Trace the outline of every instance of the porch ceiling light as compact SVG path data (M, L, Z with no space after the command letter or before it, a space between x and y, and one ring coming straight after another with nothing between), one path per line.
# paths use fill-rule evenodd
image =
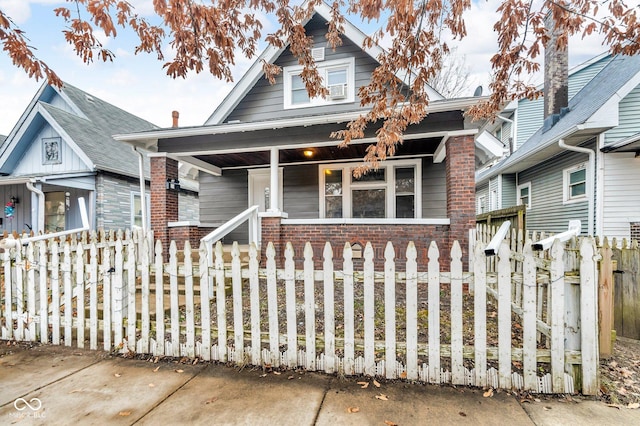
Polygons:
M309 158L313 157L314 153L314 151L310 149L307 149L303 151L303 155L307 158Z

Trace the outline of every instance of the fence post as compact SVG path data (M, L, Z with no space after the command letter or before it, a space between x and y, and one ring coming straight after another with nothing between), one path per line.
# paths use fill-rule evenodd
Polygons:
M581 336L582 374L582 384L581 389L583 394L588 395L597 395L599 390L598 381L598 374L599 360L598 356L597 315L597 263L595 262L597 256L595 245L592 238L583 238L580 247L581 260L580 261L580 290Z
M603 245L600 249L600 253L602 258L599 263L598 304L599 328L599 339L600 357L605 358L611 357L613 352L613 342L612 338L613 320L613 270L612 251L607 238L605 238Z

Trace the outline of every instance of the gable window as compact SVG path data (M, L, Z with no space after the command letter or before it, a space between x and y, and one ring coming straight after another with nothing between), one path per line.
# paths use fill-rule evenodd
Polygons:
M563 171L563 178L564 182L563 186L564 202L567 203L581 201L585 200L587 198L586 187L586 164L583 163Z
M379 168L357 178L353 176L353 171L360 163L320 166L321 208L321 218L415 218L420 217L420 207L417 195L420 191L420 165L419 161L409 160L388 162Z
M525 205L527 210L531 208L531 184L532 183L528 182L524 184L518 185L517 190L517 205Z
M320 96L312 98L308 95L304 82L301 76L303 70L303 66L297 66L285 67L283 71L284 103L284 109L299 108L354 102L355 96L355 62L354 58L340 60L324 61L318 63L318 71L323 81L329 92L329 94L325 99Z
M131 192L131 224L134 226L142 227L142 218L143 220L142 209L141 196L139 192ZM147 225L149 225L150 213L149 215L150 198L147 193L145 198L147 209Z

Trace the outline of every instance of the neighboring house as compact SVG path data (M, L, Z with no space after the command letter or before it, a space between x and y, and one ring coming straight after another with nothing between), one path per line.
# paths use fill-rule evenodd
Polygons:
M580 68L568 78L568 102L549 114L544 115L542 101L520 101L517 110L517 141L513 154L487 169L481 171L476 175L477 213L523 204L527 205L526 222L529 230L560 232L566 230L570 219L581 219L583 234L623 238L640 238L640 164L638 157L640 150L640 57L600 55Z
M394 157L382 162L379 169L357 179L352 176L353 168L361 164L367 146L375 141L375 131L379 123L369 125L366 138L341 149L331 134L365 111L358 97L358 88L368 83L381 49L377 47L362 49L364 34L346 21L343 44L334 50L328 47L325 37L330 8L322 3L304 27L314 42L314 56L331 94L327 99L309 98L300 77L301 68L288 49L267 48L217 108L203 126L165 129L118 135L116 139L157 150L152 156L152 204L160 207L152 212L152 227L156 236L165 242L190 236L197 248L198 238L254 205L261 206L261 243L273 242L280 253L287 241L292 242L300 259L305 241L312 242L316 258L320 260L325 242L332 242L335 260L340 260L345 242L362 249L368 241L373 242L377 258L381 258L387 240L396 243L396 258L404 258L409 240L416 243L423 265L431 240L436 242L445 260L452 240L459 240L466 253L469 229L475 224L474 168L488 157L485 147L475 148L474 137L482 123L465 118L465 111L478 102L479 98L445 100L435 91L430 92L430 114L420 123L409 127ZM200 228L170 226L176 216L172 194L163 183L175 175L175 165L178 160L200 169ZM262 61L281 66L282 72L273 86L263 77ZM248 242L247 227L243 225L225 237L225 241Z
M49 233L82 227L78 198L83 197L86 202L89 221L92 229L101 228L106 230L131 228L133 224L142 227L141 193L139 165L141 157L129 146L113 139L111 135L124 131L139 131L155 129L154 125L66 83L61 89L43 84L6 139L0 146L0 201L4 208L4 214L0 216L0 229L10 232L32 231ZM183 191L184 204L197 205L197 191ZM148 159L142 154L145 164L143 174L148 182L150 173Z

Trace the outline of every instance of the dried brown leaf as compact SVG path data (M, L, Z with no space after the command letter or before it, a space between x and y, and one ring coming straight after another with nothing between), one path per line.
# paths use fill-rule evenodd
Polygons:
M118 378L122 376L120 373L116 373L115 372L114 377Z
M348 413L356 413L360 411L359 407L348 407L347 410Z
M492 388L490 388L485 392L483 393L483 397L488 398L493 396L494 392Z
M119 414L119 416L129 416L131 413L131 411L121 411L117 414Z
M178 373L182 373L185 371L181 369L175 369L177 370L173 370Z
M157 366L153 371L154 373L159 371L160 367L161 366Z
M273 374L277 375L281 375L281 372L275 371L273 371Z
M407 377L407 373L404 371L400 373L400 378L402 379L406 379Z
M358 385L361 385L362 390L363 389L368 388L369 384L369 382L357 382Z
M208 399L203 403L206 405L210 404L217 401L218 399L218 397L213 397Z
M377 381L374 378L373 382L374 386L378 388L380 388L381 384Z
M385 420L384 423L388 426L398 426L398 424L394 422L389 420Z
M380 395L376 395L375 398L379 400L388 401L388 397L384 394L378 394Z

